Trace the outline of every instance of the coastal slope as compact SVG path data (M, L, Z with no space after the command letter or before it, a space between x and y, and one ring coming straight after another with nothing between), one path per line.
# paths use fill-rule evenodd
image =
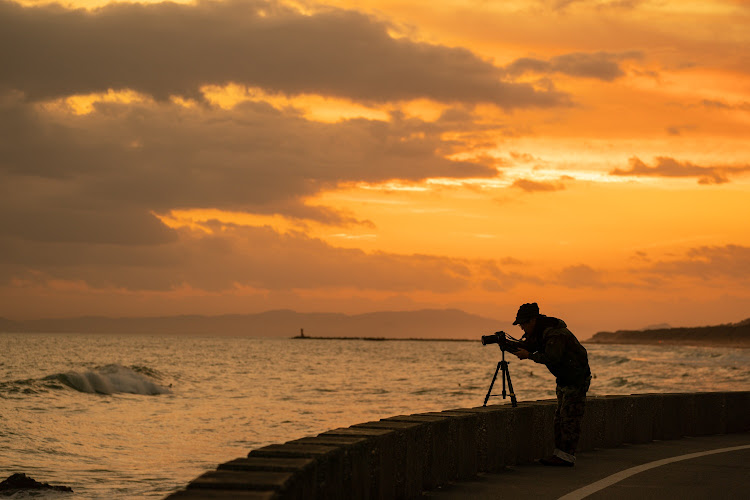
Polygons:
M707 346L750 347L750 318L740 322L712 326L694 327L662 328L642 330L619 330L612 332L598 332L586 342L594 344L655 344L678 345Z

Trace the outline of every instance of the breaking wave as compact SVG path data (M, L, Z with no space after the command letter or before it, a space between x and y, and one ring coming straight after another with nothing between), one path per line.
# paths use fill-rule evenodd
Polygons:
M11 393L22 393L31 394L68 388L83 393L110 395L120 393L144 395L155 395L171 393L170 389L156 382L153 378L158 378L158 373L154 370L140 366L134 366L130 368L116 364L111 364L81 372L71 371L50 375L41 379L20 380L12 382L0 383L0 388Z
M108 394L123 393L147 395L157 395L171 392L168 388L156 383L143 372L148 373L143 367L134 367L134 369L115 364L110 364L93 371L88 371L81 373L72 371L47 377L59 381L67 386L80 392L89 393Z

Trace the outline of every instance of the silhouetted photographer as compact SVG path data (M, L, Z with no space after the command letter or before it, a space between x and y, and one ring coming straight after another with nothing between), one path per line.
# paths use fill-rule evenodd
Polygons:
M546 366L556 378L557 407L554 419L555 448L553 455L540 460L541 464L555 466L573 466L575 462L575 451L579 440L587 393L592 379L586 350L562 320L540 314L537 303L527 303L520 306L513 324L521 327L525 333L518 342L519 347L513 350L507 349L521 359L530 359Z

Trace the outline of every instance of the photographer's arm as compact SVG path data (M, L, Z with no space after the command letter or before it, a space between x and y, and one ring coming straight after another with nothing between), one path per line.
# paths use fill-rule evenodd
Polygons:
M521 339L515 342L516 350L511 352L516 355L520 359L529 359L531 356L531 354L534 350L534 343L533 343L527 339L525 334L521 338Z
M521 348L519 348L519 349L513 352L512 353L516 355L519 359L526 359L530 358L531 355L528 350Z
M529 358L538 363L550 366L558 363L563 359L565 345L562 338L556 337L552 337L546 343L543 351L539 351L529 354Z

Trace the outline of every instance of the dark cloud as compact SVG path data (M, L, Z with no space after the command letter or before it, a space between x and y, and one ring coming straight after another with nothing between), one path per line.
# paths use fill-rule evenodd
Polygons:
M439 121L428 123L393 113L387 121L354 119L331 123L312 122L296 109L279 110L260 102L247 102L228 110L206 106L187 108L160 99L172 94L195 95L201 84L234 81L286 93L314 92L371 101L426 97L524 106L556 102L561 95L534 91L530 86L500 83L498 70L467 51L390 39L384 24L351 12L330 9L307 17L269 2L136 5L117 3L91 12L52 6L29 8L0 1L0 85L13 89L0 94L0 273L3 282L60 280L130 290L169 290L185 286L209 290L226 290L238 284L272 290L318 287L449 291L466 286L475 270L464 262L434 257L373 254L335 248L300 234L283 236L267 228L217 227L212 236L170 229L156 217L175 209L213 208L343 225L372 223L324 206L308 206L304 199L345 182L416 181L431 177L494 177L498 173L489 161L449 161L444 155L462 144L460 139L445 140L445 132L460 127L470 134L472 116L465 108L447 111ZM97 103L90 114L73 115L33 100L101 90L131 88L157 97L157 102Z
M179 208L216 208L260 214L279 214L302 221L311 219L330 224L373 224L325 207L308 207L303 199L337 183L397 179L417 180L432 176L495 176L497 170L487 165L446 160L435 152L450 147L442 142L442 126L396 115L388 122L357 119L328 124L307 121L295 112L284 113L265 104L249 103L227 110L199 107L188 109L170 103L100 104L93 113L78 116L50 111L6 95L0 106L0 186L0 282L39 282L59 280L83 283L94 288L118 288L128 290L169 290L183 286L214 291L241 285L276 290L321 286L387 290L456 290L467 285L473 272L466 263L437 257L378 254L335 248L300 234L283 236L267 228L240 228L213 223L214 234L209 236L167 228L155 215Z
M465 288L487 273L489 263L424 255L401 255L381 252L369 254L359 250L337 248L299 233L281 234L267 227L243 227L215 224L213 234L180 230L180 237L175 241L154 246L126 247L119 245L68 243L49 243L10 237L0 238L0 250L4 256L0 269L0 282L6 283L11 279L39 282L58 280L81 282L93 288L115 288L135 291L146 290L169 290L183 286L210 291L221 291L243 286L269 290L281 290L327 288L354 288L365 290L454 292ZM517 274L505 275L496 265L491 278L508 288L523 278Z
M529 84L503 81L503 71L465 49L426 44L389 36L387 23L357 12L327 8L307 16L274 0L232 0L225 2L202 1L189 5L171 3L147 4L114 3L91 11L82 9L70 10L57 5L23 7L7 0L0 0L0 86L21 91L30 99L37 100L131 88L162 100L174 95L200 98L201 85L237 83L291 95L310 93L369 102L388 102L425 98L444 102L493 103L504 108L568 105L569 98L558 91L536 89Z
M78 116L50 114L7 96L0 104L0 220L0 230L32 239L87 238L96 243L120 241L128 235L136 242L162 242L169 232L155 229L151 212L164 213L174 209L211 208L311 219L334 224L359 222L354 217L323 207L308 207L302 199L339 183L364 181L379 182L392 179L419 180L431 177L492 177L498 173L488 164L447 160L437 153L454 146L441 140L442 127L396 116L388 122L359 119L327 124L307 121L295 113L284 113L264 104L248 103L229 111L199 107L187 109L171 104L101 104L94 113ZM134 228L116 236L114 227ZM142 236L131 233L142 223Z
M159 245L177 240L177 234L167 227L155 216L143 211L126 209L107 211L100 209L86 209L71 207L55 210L46 207L13 205L11 210L0 210L0 225L3 229L2 234L40 242L87 243L91 242L129 246L148 245ZM0 202L0 207L6 204Z
M688 162L683 162L667 157L656 157L656 163L652 168L636 157L629 159L630 169L614 169L609 175L624 176L647 176L684 178L697 177L699 184L720 184L729 182L729 176L738 175L750 171L750 164L746 165L728 166L721 165L717 166L701 166Z
M549 74L558 73L576 77L593 78L608 81L614 80L625 75L621 65L622 61L642 58L642 53L636 52L614 53L599 52L595 53L574 53L557 56L547 60L528 58L522 58L515 61L505 68L509 75L517 76L527 73Z

